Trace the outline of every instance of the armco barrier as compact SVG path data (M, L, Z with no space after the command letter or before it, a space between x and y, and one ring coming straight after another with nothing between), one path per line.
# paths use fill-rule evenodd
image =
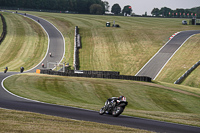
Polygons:
M149 77L141 76L137 76L123 75L119 75L119 72L105 71L83 71L83 73L75 73L75 71L73 70L67 70L66 72L62 72L54 71L50 69L41 69L40 72L42 74L58 75L63 76L67 76L80 77L97 78L115 79L131 80L140 81L151 82L151 78Z
M175 84L180 84L188 77L186 76L190 76L188 75L197 68L200 64L200 59L196 64L192 66L189 70L185 72L186 73L182 75L178 80L173 83Z
M1 14L0 14L3 25L3 31L0 37L0 45L1 43L4 39L6 35L7 31L7 28L5 19L3 15Z

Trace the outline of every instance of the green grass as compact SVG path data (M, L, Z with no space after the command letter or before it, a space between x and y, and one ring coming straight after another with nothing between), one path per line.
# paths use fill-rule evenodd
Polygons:
M196 126L200 126L200 121L199 123L200 115L200 107L196 105L200 105L200 90L194 90L187 87L187 90L179 89L178 86L168 87L163 83L150 83L129 81L119 80L97 79L83 78L67 77L55 76L28 74L21 75L17 75L13 76L6 80L5 80L4 84L7 89L15 94L28 98L54 104L71 106L89 109L98 111L104 104L105 101L110 97L123 95L127 97L129 104L123 113L126 115L147 118L184 124L187 124Z
M120 133L124 132L129 133L135 132L146 133L150 132L148 131L130 128L118 126L109 125L91 122L73 120L69 119L52 116L45 115L34 113L25 112L19 111L15 111L3 109L0 109L0 121L1 133L16 132L36 133L41 132L41 133L45 132L58 133L56 132L69 133L75 132L78 133L101 133L103 132L108 133L113 132Z
M17 14L7 13L4 12L3 14L6 20L7 26L7 35L3 42L0 46L0 61L1 59L0 67L0 71L4 71L3 70L4 67L8 66L9 71L19 71L20 67L22 66L27 70L32 68L38 64L43 58L46 53L48 42L46 34L44 30L36 23L30 19L27 18Z

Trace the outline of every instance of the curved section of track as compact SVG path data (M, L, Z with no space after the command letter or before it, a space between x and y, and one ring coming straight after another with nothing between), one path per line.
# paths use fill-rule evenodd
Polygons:
M145 65L136 75L137 76L147 76L153 78L151 79L156 79L156 78L161 71L167 63L173 56L176 52L191 36L195 34L199 34L200 32L200 30L196 30L198 31L183 31L178 34L175 36L169 41L153 56Z
M189 126L170 123L163 122L152 120L138 118L125 116L113 117L109 115L99 115L98 112L76 108L56 105L49 104L30 100L16 96L7 91L3 86L3 82L1 82L0 91L0 107L3 108L12 109L16 110L27 111L51 115L63 117L80 120L96 122L109 124L116 125L124 126L133 128L137 128L147 130L158 132L172 132L179 133L177 132L185 133L192 132L196 133L200 132L200 128L196 127ZM57 57L53 58L52 59L53 63L55 61L59 61L62 59L63 55L62 56L64 42L63 44L61 35L54 26L42 19L34 16L28 16L37 21L39 18L41 24L48 33L49 35L50 40L53 39L49 44L49 51L51 51L52 50ZM7 77L13 74L18 74L15 72L10 72L6 73L0 73L0 81L2 81ZM41 64L39 64L39 65L30 71L31 72L35 71L36 68L40 68ZM47 61L52 60L47 58L46 56L43 61ZM51 30L46 30L49 28Z
M42 69L41 68L43 62L45 66L47 66L47 62L55 62L59 63L63 59L65 51L65 43L64 38L60 31L53 25L49 22L41 18L32 15L28 15L28 13L26 16L36 21L39 21L39 23L45 30L48 36L49 40L48 51L47 49L46 57L34 68L28 71L29 72L35 72L37 68L38 69ZM52 55L52 57L48 56L47 57L48 53L51 53Z

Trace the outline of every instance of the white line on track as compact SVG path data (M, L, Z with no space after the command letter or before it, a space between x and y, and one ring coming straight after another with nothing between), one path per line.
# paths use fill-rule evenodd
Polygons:
M194 35L189 36L181 45L172 55L163 66L159 72L158 73L153 80L155 80L157 77L159 75L166 65L176 53L183 45L185 42L193 36L197 34L192 34Z
M156 55L160 52L163 48L164 47L172 40L170 39L169 39L166 44L162 46L159 50L147 63L139 70L135 76L137 76L148 64ZM177 32L178 35L180 32Z

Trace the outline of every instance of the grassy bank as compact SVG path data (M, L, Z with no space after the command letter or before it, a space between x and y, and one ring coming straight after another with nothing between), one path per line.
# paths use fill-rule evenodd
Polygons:
M149 131L147 131L136 129L109 125L83 121L72 120L64 118L39 114L19 111L15 111L3 109L0 109L0 123L1 131L2 133L11 132L24 132L28 133L49 132L54 133L61 132L70 133L74 132L79 133L99 133L103 132L108 133L113 132L120 133L125 132L129 133L134 132L146 133Z
M123 95L127 97L129 104L124 113L127 115L141 117L173 122L178 123L200 126L200 121L199 123L200 115L200 107L196 105L200 105L200 90L196 90L188 88L184 90L179 88L175 86L171 87L167 87L161 83L157 84L153 83L147 83L130 81L116 80L94 79L86 78L64 77L43 75L27 74L21 75L15 75L8 79L4 83L5 87L10 91L16 94L24 97L50 103L77 107L84 108L94 110L99 110L103 106L105 101L110 97Z
M0 72L1 70L2 72L4 67L8 66L9 71L19 71L20 67L23 66L26 70L30 69L38 64L43 58L46 53L48 42L46 34L44 30L36 23L30 19L27 18L17 14L7 13L3 12L2 14L3 14L6 20L7 26L7 35L6 37L0 46L0 62L1 60L0 67Z

